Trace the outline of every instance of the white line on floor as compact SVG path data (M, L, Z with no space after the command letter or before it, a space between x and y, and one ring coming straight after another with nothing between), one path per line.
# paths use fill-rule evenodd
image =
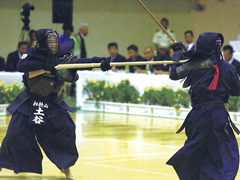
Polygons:
M157 172L148 171L135 169L125 168L113 166L107 165L103 165L91 163L83 163L83 164L96 166L110 168L124 170L138 172L152 174L164 175L169 176L177 177L176 175L172 174L163 173Z
M79 157L79 159L91 159L104 158L108 158L123 157L130 157L145 156L155 156L167 154L174 154L172 153L141 153L139 154L131 154L115 155L99 156L82 157Z
M120 140L116 139L82 139L77 141L107 141L120 142L133 144L140 145L138 144L143 145L153 146L160 147L173 148L178 149L182 147L176 146L165 145L157 144L147 143L141 142L141 143L133 141Z
M144 158L139 158L125 159L121 159L109 160L95 161L90 163L101 163L110 162L114 162L129 161L136 161L151 160L163 159L167 159L170 157L166 156L161 156L163 157L158 157ZM77 162L77 164L81 164L82 163Z

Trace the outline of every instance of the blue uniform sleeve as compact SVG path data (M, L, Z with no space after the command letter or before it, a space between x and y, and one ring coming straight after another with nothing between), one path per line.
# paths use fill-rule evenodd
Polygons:
M35 71L37 70L44 69L44 67L45 63L41 60L32 55L34 51L34 48L29 48L31 49L28 49L19 61L17 65L17 70L21 72L26 72Z
M182 65L183 64L178 63L174 64L171 66L170 77L169 75L170 79L175 80L179 80L180 78L179 79L176 72L176 68Z
M78 65L79 64L84 63L95 63L93 59L94 58L81 58L77 60ZM80 69L76 69L79 70L91 70L94 68L78 68Z

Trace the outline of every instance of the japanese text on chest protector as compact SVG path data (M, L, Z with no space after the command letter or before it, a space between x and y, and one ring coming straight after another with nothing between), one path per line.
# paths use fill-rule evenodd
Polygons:
M47 103L39 102L34 101L33 106L35 110L34 114L33 112L34 116L34 117L32 121L36 122L35 123L35 124L39 124L44 123L44 118L45 114L44 110L47 109L48 109L48 105Z

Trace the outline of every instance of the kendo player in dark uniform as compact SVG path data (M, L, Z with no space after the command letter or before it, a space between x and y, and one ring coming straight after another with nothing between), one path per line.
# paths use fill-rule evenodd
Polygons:
M74 43L72 40L67 43L66 47L60 48L61 52L59 52L59 36L56 31L49 29L41 29L36 31L38 47L28 49L19 62L17 68L20 72L24 72L23 78L25 86L25 90L19 95L9 107L8 111L13 115L9 125L7 133L2 143L0 151L0 170L3 168L11 169L16 173L23 172L42 173L42 161L43 157L38 144L40 145L49 159L65 174L68 179L74 179L69 168L74 165L78 158L78 154L75 142L76 138L75 131L75 125L68 112L76 112L70 107L59 97L65 81L73 82L79 79L75 70L62 70L56 71L55 66L62 63L101 63L101 69L105 71L111 69L109 61L104 58L95 57L91 59L87 58L77 59L71 55L65 53L71 49ZM27 72L44 69L52 73L41 75L30 79ZM62 57L59 59L59 53Z
M195 51L182 54L189 58L191 59L183 64L174 64L171 68L170 79L175 80L186 78L183 87L190 87L189 93L190 93L193 108L186 118L182 126L177 133L181 132L185 128L187 139L183 147L174 155L170 159L167 164L172 165L181 180L234 180L237 174L239 165L239 154L238 145L233 130L239 135L239 131L231 120L224 104L228 102L229 96L240 96L240 84L239 77L234 67L229 63L224 61L220 50L221 49L224 39L221 33L202 33L196 42ZM182 43L180 42L173 45L174 53L173 60L179 60L182 55L181 51L183 47Z

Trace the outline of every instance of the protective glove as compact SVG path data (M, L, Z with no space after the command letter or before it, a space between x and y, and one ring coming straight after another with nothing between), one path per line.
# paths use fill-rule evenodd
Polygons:
M77 70L73 69L64 69L62 70L58 70L56 73L56 77L57 75L58 80L70 82L74 82L78 80L79 77L77 73Z
M100 66L102 71L107 71L111 69L110 62L110 60L106 58L102 58L101 62L101 66Z
M172 46L173 51L174 49L174 53L172 59L174 61L180 61L181 55L182 55L182 51L184 48L184 46L182 42L180 41L176 43L175 42Z

